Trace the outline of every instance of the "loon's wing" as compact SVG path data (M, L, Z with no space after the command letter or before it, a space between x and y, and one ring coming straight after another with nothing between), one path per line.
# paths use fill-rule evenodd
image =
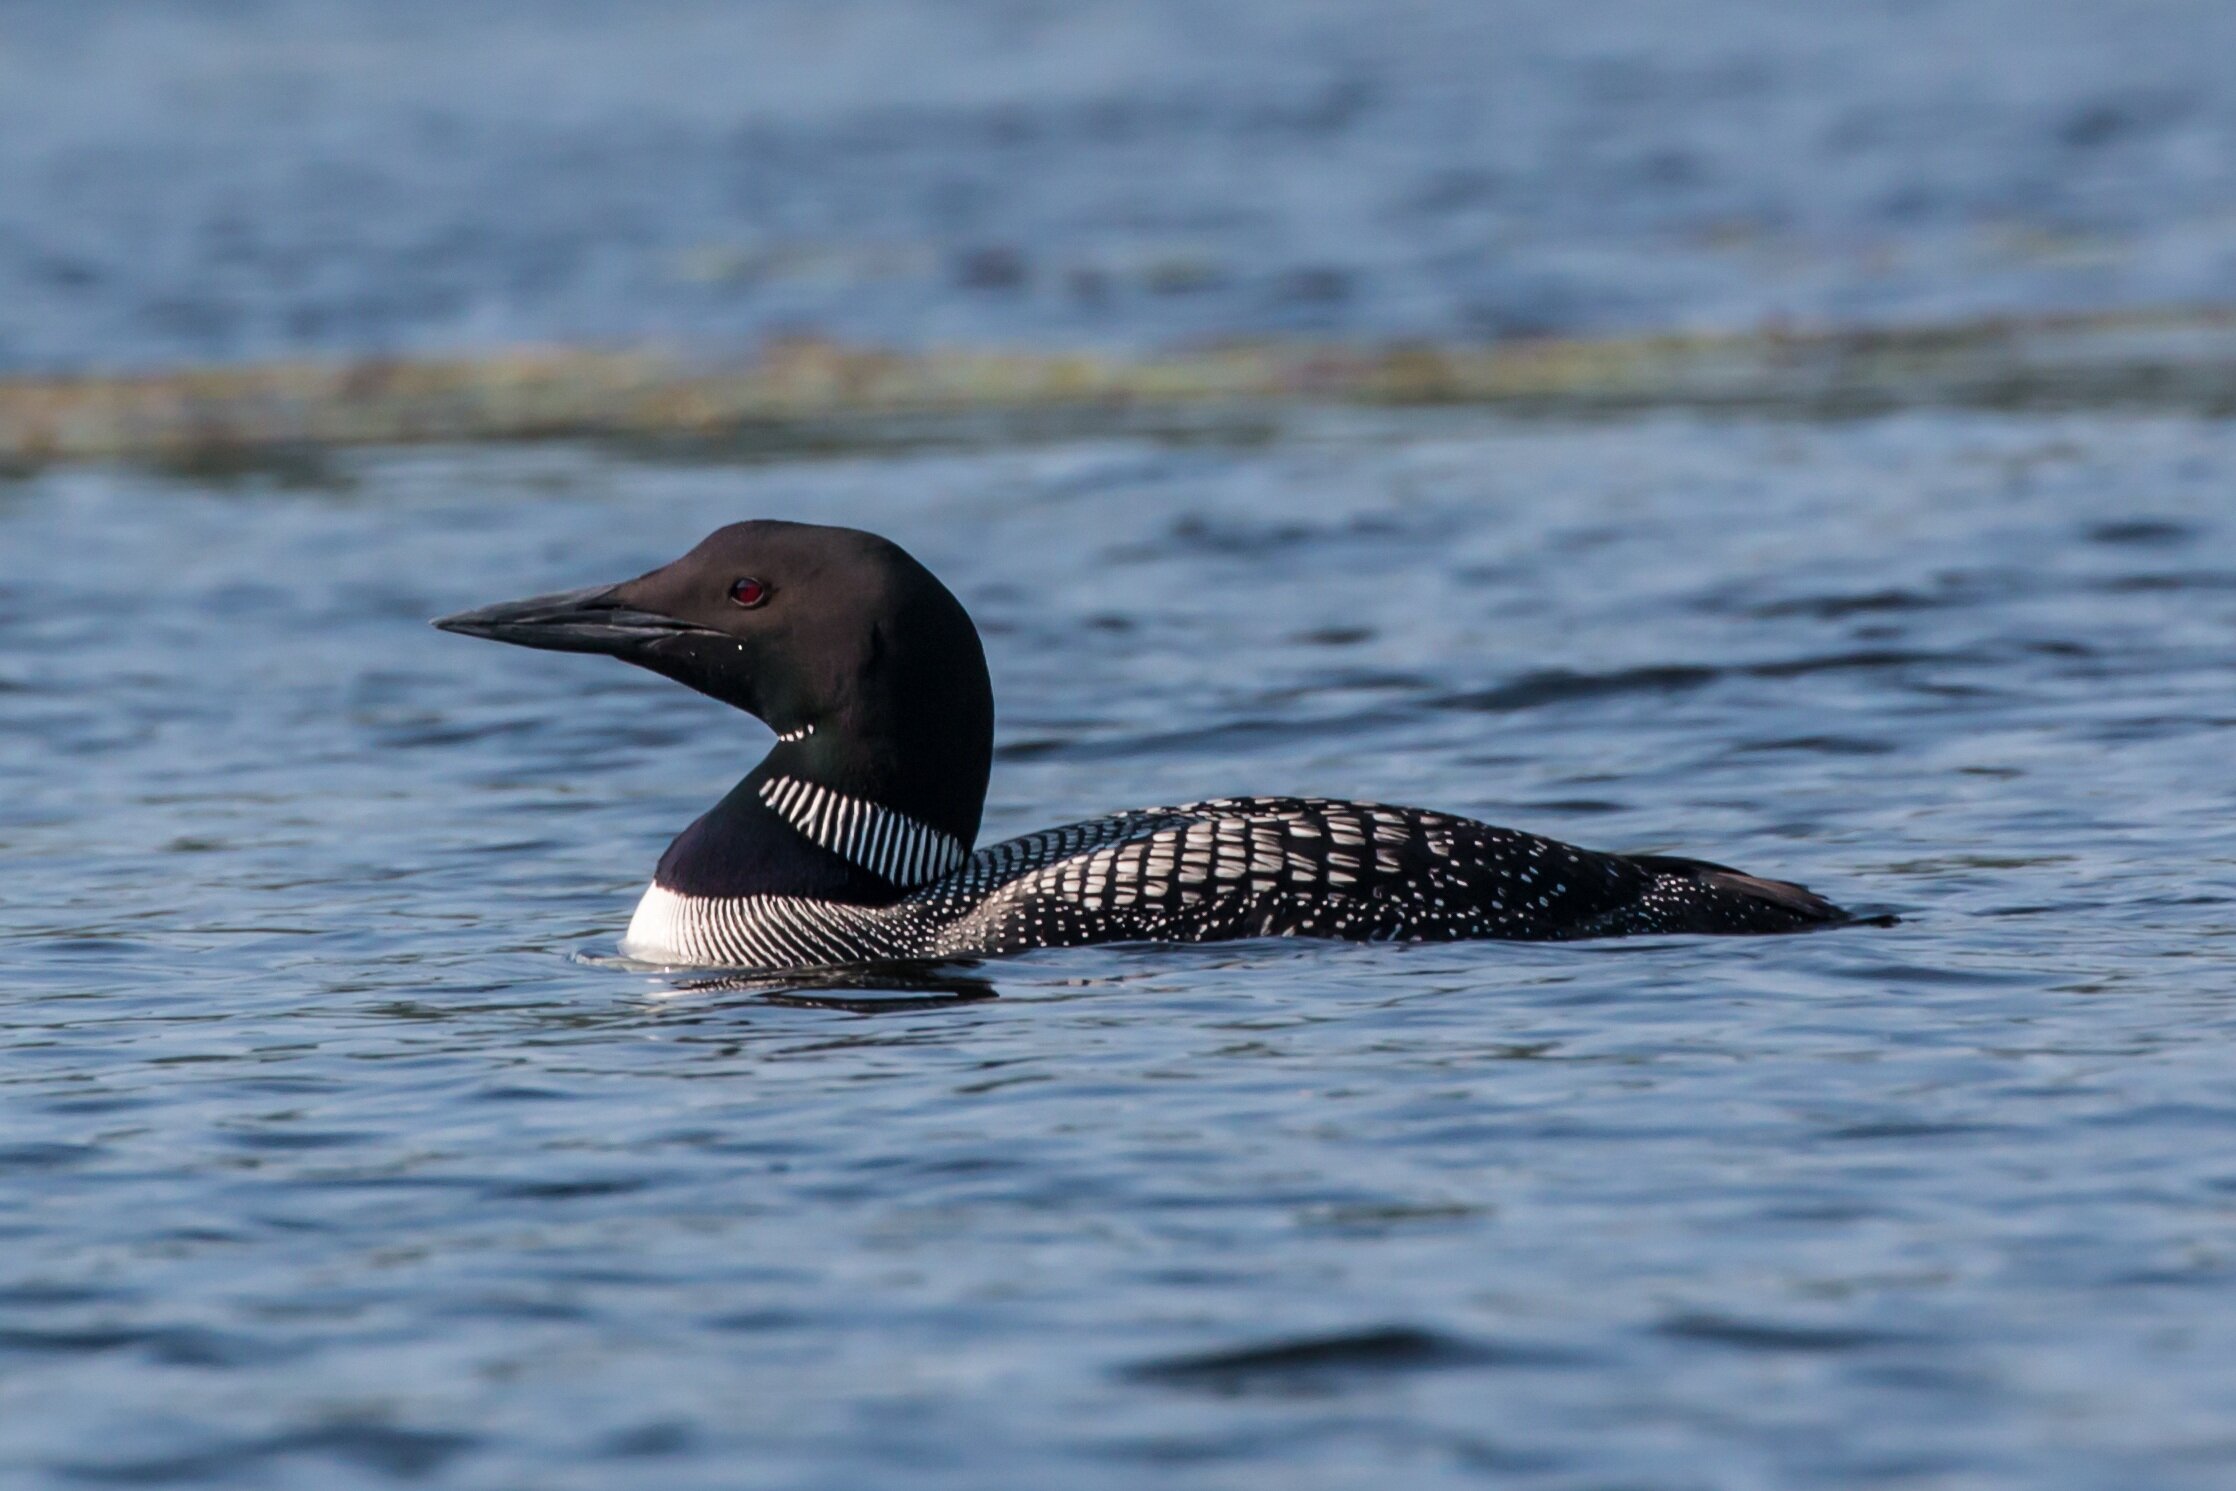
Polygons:
M1618 908L1615 915L1656 916L1674 922L1709 920L1718 923L1710 926L1676 925L1642 930L1741 932L1782 932L1812 926L1841 924L1853 920L1850 913L1798 884L1757 876L1708 861L1672 856L1625 856L1628 863L1652 875L1641 904L1635 908ZM1579 931L1579 936L1602 935L1595 931Z
M934 938L940 955L970 955L1127 940L1208 941L1251 936L1294 935L1362 940L1561 939L1645 932L1787 930L1843 915L1803 890L1695 861L1608 855L1438 812L1322 799L1236 798L1114 815L995 845L899 904L940 923Z

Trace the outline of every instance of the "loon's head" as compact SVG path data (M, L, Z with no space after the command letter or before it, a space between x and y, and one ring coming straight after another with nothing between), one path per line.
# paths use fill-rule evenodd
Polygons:
M544 649L611 654L759 717L780 736L765 767L918 815L969 843L975 833L991 758L992 694L979 637L964 608L939 580L900 547L876 535L847 528L756 520L719 528L681 558L632 580L493 605L440 618L433 625L448 631Z

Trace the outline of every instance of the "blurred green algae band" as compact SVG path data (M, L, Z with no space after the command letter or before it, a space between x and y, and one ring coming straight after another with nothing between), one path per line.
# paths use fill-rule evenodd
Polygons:
M1665 408L1836 417L1915 407L2147 409L2221 415L2236 413L2236 307L2213 306L1995 318L1926 326L1511 340L1496 343L1227 341L1145 356L1001 349L884 350L804 336L771 341L751 356L727 360L655 350L527 348L449 357L312 361L0 379L0 463L19 471L78 459L217 464L277 452L359 445L556 438L669 439L843 449L903 425L922 437L978 430L1005 439L1053 418L1066 433L1123 428L1144 418L1235 419L1301 405L1471 406L1574 417Z

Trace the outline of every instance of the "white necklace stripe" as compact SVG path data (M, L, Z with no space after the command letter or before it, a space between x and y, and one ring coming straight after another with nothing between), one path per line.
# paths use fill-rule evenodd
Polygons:
M898 824L890 818L880 818L877 822L870 853L870 863L889 864L898 842Z
M874 802L842 794L813 783L782 776L765 781L758 790L764 802L804 836L855 864L902 887L913 887L958 869L968 857L963 845L953 837L915 819Z

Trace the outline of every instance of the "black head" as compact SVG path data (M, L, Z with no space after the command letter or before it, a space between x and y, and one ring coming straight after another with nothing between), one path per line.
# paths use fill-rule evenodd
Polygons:
M678 560L630 581L485 607L438 619L443 630L538 648L611 654L755 715L787 739L785 769L943 821L954 832L960 804L943 799L967 782L968 834L974 832L991 757L992 695L977 631L959 602L931 573L898 546L866 531L773 521L752 521L721 527Z

